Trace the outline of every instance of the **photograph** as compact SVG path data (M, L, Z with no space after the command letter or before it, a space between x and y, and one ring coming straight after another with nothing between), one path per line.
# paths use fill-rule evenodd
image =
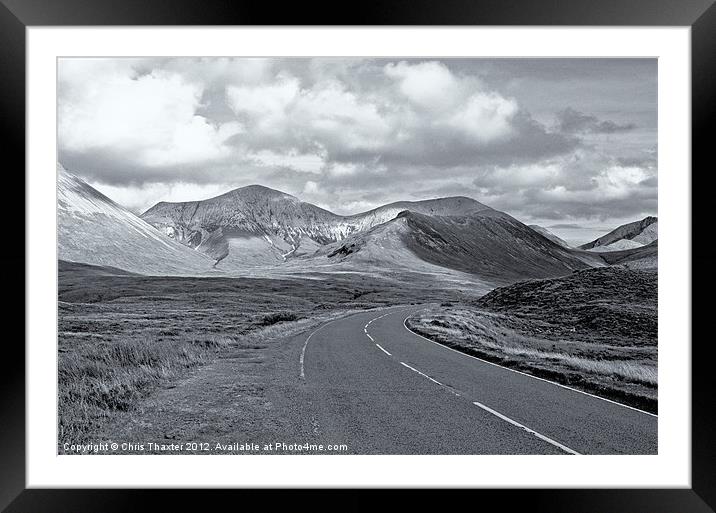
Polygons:
M234 57L228 56L58 57L56 82L57 358L57 455L658 455L658 58L391 57Z

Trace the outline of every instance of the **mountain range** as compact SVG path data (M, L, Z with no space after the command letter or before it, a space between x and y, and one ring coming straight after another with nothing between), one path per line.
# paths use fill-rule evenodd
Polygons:
M601 254L583 250L608 246L622 240L633 240L641 248L651 232L648 222L639 229L618 229L581 249L573 249L541 227L529 227L511 216L467 197L453 197L392 203L360 214L341 216L282 192L258 185L243 187L208 200L176 203L160 202L139 216L134 215L58 165L58 250L60 260L113 267L140 274L185 275L248 273L275 269L288 273L321 271L334 272L415 272L471 277L495 285L510 283L524 279L560 276L582 269L610 264Z
M312 254L324 245L343 240L353 234L364 232L393 219L401 212L406 210L429 215L463 215L492 209L470 198L458 197L412 202L400 202L389 204L367 212L350 216L340 216L285 193L257 185L251 185L202 201L175 203L160 202L142 214L141 218L170 237L216 260L217 268L230 268L236 265L270 265L298 256Z

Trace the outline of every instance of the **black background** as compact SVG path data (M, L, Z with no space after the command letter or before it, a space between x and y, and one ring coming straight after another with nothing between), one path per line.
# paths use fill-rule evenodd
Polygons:
M716 510L716 450L714 338L707 315L711 313L716 259L713 239L714 144L716 100L716 7L713 0L414 0L317 3L296 1L283 5L265 1L195 0L0 0L0 148L6 249L0 252L3 329L0 376L0 508L13 513L55 512L100 513L140 510L193 511L279 507L278 500L291 509L357 510L388 503L398 491L299 490L295 491L193 490L25 490L25 354L24 349L25 279L26 274L24 228L18 225L19 212L25 212L25 161L25 27L37 25L514 25L647 25L692 27L692 265L692 319L682 319L692 323L692 490L477 490L448 492L420 490L400 491L399 509L436 502L436 507L466 507L470 509L600 513L708 512ZM666 341L688 348L689 340ZM669 169L669 173L688 173L687 169Z

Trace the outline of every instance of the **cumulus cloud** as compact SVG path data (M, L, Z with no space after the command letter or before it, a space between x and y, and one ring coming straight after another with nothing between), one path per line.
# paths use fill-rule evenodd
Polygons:
M196 114L202 94L201 87L186 81L179 75L160 70L141 75L125 63L103 62L96 68L93 60L72 60L70 66L60 66L60 97L58 119L59 146L62 150L72 153L89 153L107 150L124 155L123 159L149 168L215 160L229 155L229 148L224 144L228 139L242 131L242 125L236 121L218 124Z
M462 85L444 64L434 61L421 62L416 64L409 64L404 61L397 63L388 63L384 69L387 76L395 80L401 93L417 107L438 112L452 109L460 102L461 98L465 94Z
M352 213L392 201L464 194L529 221L593 219L656 212L656 115L655 65L629 66L629 74L621 61L598 60L590 74L588 62L574 61L574 73L560 60L525 61L524 65L507 60L195 58L59 60L58 106L59 157L65 166L131 209L143 210L155 202L201 198L255 182L284 191L340 213ZM597 135L618 133L621 137L607 144ZM640 87L638 107L628 91ZM615 109L620 112L620 122L610 120ZM547 78L555 87L543 87Z

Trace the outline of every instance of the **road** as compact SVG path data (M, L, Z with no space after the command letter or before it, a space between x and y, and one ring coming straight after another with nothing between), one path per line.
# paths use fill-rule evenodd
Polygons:
M405 318L421 307L405 306L380 311L364 312L324 324L303 341L296 367L299 389L286 406L294 410L292 414L310 420L311 438L322 443L347 444L350 453L375 454L657 454L657 416L485 362L437 344L411 332L404 325Z

